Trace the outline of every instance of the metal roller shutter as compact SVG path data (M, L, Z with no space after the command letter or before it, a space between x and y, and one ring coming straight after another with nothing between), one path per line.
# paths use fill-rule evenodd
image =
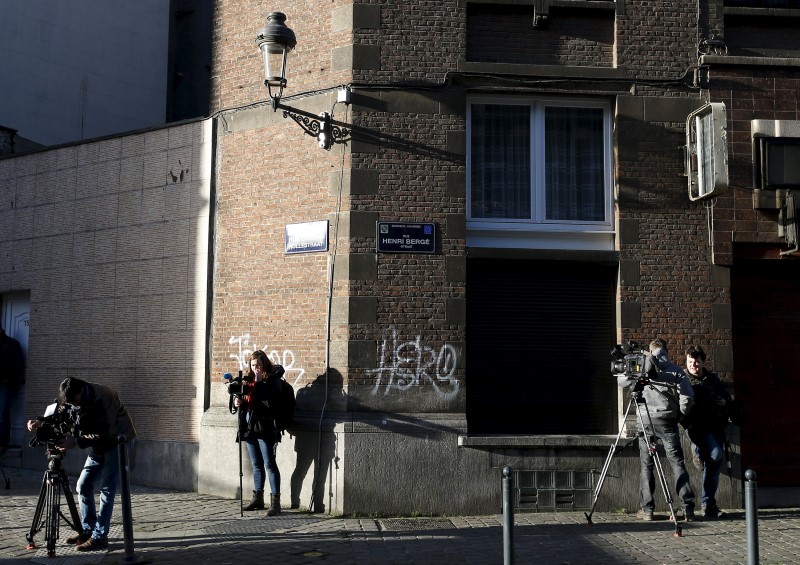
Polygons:
M600 263L490 259L468 259L467 276L467 414L469 433L501 434L569 434L614 433L616 426L616 382L609 372L610 352L615 342L615 290L617 266Z

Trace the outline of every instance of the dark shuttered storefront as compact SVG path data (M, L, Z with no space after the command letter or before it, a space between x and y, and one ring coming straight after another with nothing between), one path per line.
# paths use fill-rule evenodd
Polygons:
M467 418L469 434L596 434L616 432L616 382L610 373L610 352L615 342L615 289L618 266L602 263L474 258L467 261Z

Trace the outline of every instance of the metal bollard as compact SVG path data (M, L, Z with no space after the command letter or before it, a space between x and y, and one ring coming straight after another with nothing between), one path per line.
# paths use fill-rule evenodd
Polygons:
M513 481L512 468L509 466L505 466L502 471L503 475L502 483L503 495L503 533L504 555L504 565L513 565L514 559L514 547L513 534L514 522L513 499Z
M136 559L133 546L133 531L132 522L131 499L129 480L129 473L127 451L127 437L123 434L117 435L120 478L121 502L122 512L125 555L121 563L135 563Z
M758 511L757 500L757 491L756 472L749 468L745 473L745 501L746 523L747 549L747 565L758 565L759 561L759 549L757 515Z

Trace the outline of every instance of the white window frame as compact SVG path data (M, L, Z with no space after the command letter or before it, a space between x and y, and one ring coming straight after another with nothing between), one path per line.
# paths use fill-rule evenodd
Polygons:
M510 247L568 249L614 250L614 192L611 102L592 98L560 97L471 96L467 102L467 245L482 247ZM472 104L524 105L530 107L531 155L531 219L472 218L471 194ZM604 198L604 221L570 221L546 219L544 149L544 109L549 106L584 108L599 108L603 110Z

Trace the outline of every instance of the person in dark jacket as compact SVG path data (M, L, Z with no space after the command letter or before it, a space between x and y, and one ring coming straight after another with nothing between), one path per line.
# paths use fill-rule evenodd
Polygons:
M20 396L25 380L25 359L23 350L19 342L5 333L4 329L0 328L0 450L4 449L9 445L11 436L11 415L12 407Z
M718 506L715 498L719 482L720 471L724 457L725 433L728 421L728 410L732 400L725 387L716 374L707 370L704 366L706 355L701 346L691 346L686 353L686 367L685 372L691 383L695 397L695 405L683 422L692 443L694 465L702 470L702 488L701 503L704 516L711 518L723 517L724 513Z
M247 378L252 384L244 398L235 397L234 405L244 411L244 425L237 439L245 442L253 468L254 491L252 501L243 509L248 511L262 509L265 505L264 495L265 475L269 482L271 494L266 516L273 516L281 514L280 495L280 483L281 479L277 461L276 449L281 437L275 422L277 407L281 399L281 380L284 370L282 366L273 364L262 350L251 353L250 368Z
M75 544L78 551L90 551L108 548L108 535L116 490L118 486L120 474L117 448L119 435L125 435L128 442L136 437L136 431L127 410L116 392L107 386L86 382L77 378L67 378L60 385L59 404L68 404L80 408L76 436L68 435L55 445L62 450L68 450L76 447L90 450L77 483L82 527L82 531L66 539L68 544ZM95 483L99 484L100 501L99 513L95 505ZM28 429L33 432L42 423L38 420L28 420Z

